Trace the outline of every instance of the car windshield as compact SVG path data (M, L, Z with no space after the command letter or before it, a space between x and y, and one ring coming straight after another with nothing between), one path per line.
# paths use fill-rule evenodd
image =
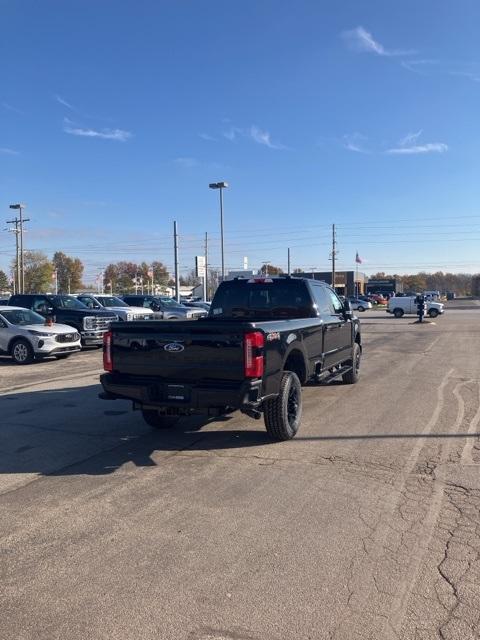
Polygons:
M165 297L164 299L163 297L158 299L161 301L162 305L168 306L170 308L179 308L184 309L185 307L184 305L180 304L174 300L175 299Z
M51 297L51 299L54 303L56 307L70 309L79 309L84 310L89 308L75 297L66 295L56 295Z
M130 307L125 302L116 297L112 296L97 296L97 300L105 307Z
M285 318L300 318L313 317L313 306L306 285L301 281L294 280L277 280L252 282L248 281L226 282L219 287L212 303L209 318L237 318L260 319Z
M12 310L2 311L0 315L11 324L20 326L27 325L45 325L45 318L38 314L30 310L24 309L14 309Z

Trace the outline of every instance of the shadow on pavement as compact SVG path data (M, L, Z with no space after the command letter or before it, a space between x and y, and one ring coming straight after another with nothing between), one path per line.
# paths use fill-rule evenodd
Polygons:
M209 451L255 447L275 444L282 447L291 447L298 443L321 441L434 438L478 438L480 433L376 433L354 434L340 433L303 436L302 432L292 441L280 444L272 442L264 429L263 422L244 418L246 428L228 428L233 416L210 419L195 417L181 419L175 428L167 430L155 430L145 425L139 413L130 411L130 403L120 401L106 402L98 399L99 385L0 395L0 474L37 474L62 476L73 475L108 475L128 463L141 467L156 466L171 457L157 454L186 451Z

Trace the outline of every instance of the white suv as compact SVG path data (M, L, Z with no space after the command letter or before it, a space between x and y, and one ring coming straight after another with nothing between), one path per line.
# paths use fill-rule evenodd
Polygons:
M80 335L75 328L61 324L47 325L45 318L31 310L19 307L9 306L0 306L0 353L10 355L16 364L31 364L34 360L47 356L54 356L58 359L66 358L81 349Z

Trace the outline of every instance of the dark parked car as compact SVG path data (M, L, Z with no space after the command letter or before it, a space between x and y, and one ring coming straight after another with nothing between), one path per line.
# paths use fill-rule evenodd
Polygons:
M302 409L302 385L308 381L327 382L340 376L348 385L357 382L361 355L360 323L350 310L348 302L343 303L332 289L323 282L300 278L280 277L230 280L221 283L215 295L208 318L192 322L145 322L115 323L105 337L104 350L104 367L107 372L101 378L104 392L99 396L104 399L131 399L135 409L140 409L146 422L157 428L171 427L182 415L197 413L220 415L237 408L257 420L263 415L267 431L273 439L286 440L294 437L299 427Z
M166 296L161 296L143 295L126 295L121 298L127 303L132 306L149 308L158 313L161 312L164 320L175 320L179 319L186 320L198 319L207 315L207 311L200 309L192 309L185 306Z
M80 333L82 346L89 346L102 345L103 335L108 329L111 322L118 319L117 315L110 311L90 309L76 298L69 295L27 294L20 294L11 296L8 305L27 308L45 317L54 317L55 321L73 327Z

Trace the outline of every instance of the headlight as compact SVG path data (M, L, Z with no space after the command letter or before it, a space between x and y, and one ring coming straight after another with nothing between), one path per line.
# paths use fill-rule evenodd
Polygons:
M52 334L44 332L33 330L28 330L29 333L35 336L40 337L53 337Z
M83 322L83 326L85 330L89 330L93 329L93 326L95 318L90 316L86 316L88 317L84 317Z

